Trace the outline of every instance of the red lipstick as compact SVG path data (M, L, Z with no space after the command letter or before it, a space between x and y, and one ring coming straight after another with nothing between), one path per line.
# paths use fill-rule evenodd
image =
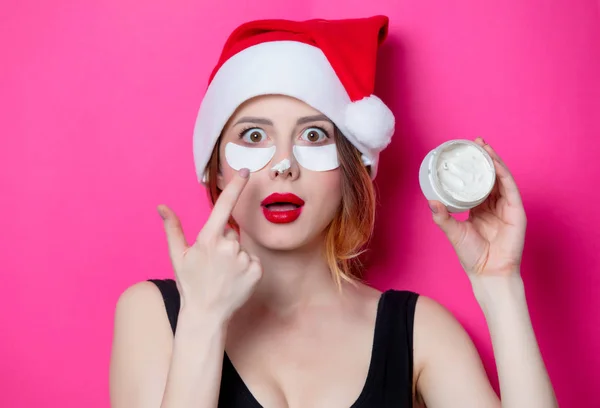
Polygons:
M273 193L264 199L261 203L263 209L263 213L265 217L269 222L279 224L286 223L290 223L296 220L300 216L304 202L301 198L291 193Z

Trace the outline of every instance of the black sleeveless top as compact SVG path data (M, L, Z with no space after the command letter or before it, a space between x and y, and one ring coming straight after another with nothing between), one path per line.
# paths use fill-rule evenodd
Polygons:
M413 350L413 327L415 306L418 296L415 292L389 290L381 294L378 305L370 365L364 387L359 397L350 408L412 408ZM247 387L237 372L226 353L224 353L218 408L262 408ZM179 293L174 280L170 279L161 280L151 279L159 288L164 299L166 310L173 332L175 333L180 304Z

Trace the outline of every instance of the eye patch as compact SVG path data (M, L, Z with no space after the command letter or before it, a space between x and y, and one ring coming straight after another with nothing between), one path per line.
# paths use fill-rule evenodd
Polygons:
M225 148L225 157L228 163L234 170L238 170L242 168L248 168L251 172L255 172L265 167L271 161L275 154L276 147L272 146L267 148L253 148L239 145L229 142ZM337 148L335 144L320 146L293 146L293 154L298 163L303 167L312 171L328 171L339 167Z
M276 148L275 146L264 148L252 148L239 145L229 142L225 147L225 157L228 164L235 170L239 170L243 168L248 168L250 172L255 172L266 166L274 156Z
M339 167L337 148L335 144L328 144L330 145L316 146L293 146L293 153L296 159L301 166L309 170L316 171L328 171Z

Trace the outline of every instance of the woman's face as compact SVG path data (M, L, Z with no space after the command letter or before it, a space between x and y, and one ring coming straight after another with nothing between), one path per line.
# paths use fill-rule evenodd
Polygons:
M230 119L223 132L220 147L220 173L218 177L218 185L222 190L235 174L240 163L263 162L275 151L270 161L262 168L251 173L250 178L232 214L239 226L243 235L253 240L255 244L271 249L288 250L307 245L322 237L326 227L333 219L341 202L341 172L339 168L323 171L310 170L299 164L293 151L293 147L314 147L322 149L304 149L313 164L318 156L313 152L329 150L321 147L336 143L333 123L318 111L296 99L278 95L269 95L251 99L241 106ZM275 193L296 195L304 204L297 208L298 203L288 204L265 204L264 200ZM287 201L295 201L292 195L273 199ZM301 160L306 166L314 168L307 161ZM272 169L277 163L281 172Z

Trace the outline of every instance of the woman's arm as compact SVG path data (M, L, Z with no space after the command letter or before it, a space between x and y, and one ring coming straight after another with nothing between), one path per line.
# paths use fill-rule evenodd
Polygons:
M520 271L527 221L520 193L514 179L507 166L490 146L479 138L475 141L488 152L493 161L497 176L493 190L484 202L470 211L467 221L457 221L440 202L430 201L433 219L447 236L471 282L475 296L485 315L492 341L499 375L502 407L552 408L558 405L541 356L530 320ZM439 318L448 324L428 329L434 334L437 343L428 347L425 351L422 389L425 400L432 400L430 407L476 406L487 407L497 406L498 402L482 389L479 357L474 356L472 342L460 339L464 330L451 317ZM468 378L459 377L452 373L462 363ZM454 405L445 398L441 389L453 396ZM429 315L444 315L429 307L431 313L425 313L425 318ZM465 387L472 379L476 384L471 391Z
M417 377L417 392L429 408L496 408L500 407L517 408L554 408L558 405L537 344L530 320L521 279L510 280L491 278L489 282L478 281L474 289L487 321L494 349L495 359L498 371L502 403L492 389L474 344L466 332L452 314L436 302L424 296L419 297L415 313L414 349Z
M450 312L437 302L425 296L420 295L416 304L414 326L414 355L417 399L425 402L428 408L499 408L501 404L489 381L477 350L468 334Z
M491 336L498 373L503 407L552 408L558 406L552 385L545 367L532 326L525 296L523 283L520 274L516 273L506 277L488 277L474 280L473 287L475 295L484 313Z
M174 340L173 355L161 408L179 408L190 407L217 408L222 370L226 333L225 325L223 321L215 316L202 315L183 309L180 313L177 330Z
M176 333L173 338L159 289L149 281L134 285L123 293L117 303L111 366L111 399L113 408L184 408L189 407L216 408L218 403L227 324L231 317L249 298L262 276L262 267L259 259L249 254L241 247L237 233L226 228L232 212L250 176L248 169L242 169L228 183L219 197L206 223L192 244L188 244L179 219L172 210L162 204L157 209L163 221L181 303Z
M114 334L110 367L110 396L112 408L178 408L195 407L212 408L217 407L224 351L225 327L221 320L182 308L179 315L176 335L173 337L160 292L156 286L149 282L141 282L130 287L121 296L116 306Z

